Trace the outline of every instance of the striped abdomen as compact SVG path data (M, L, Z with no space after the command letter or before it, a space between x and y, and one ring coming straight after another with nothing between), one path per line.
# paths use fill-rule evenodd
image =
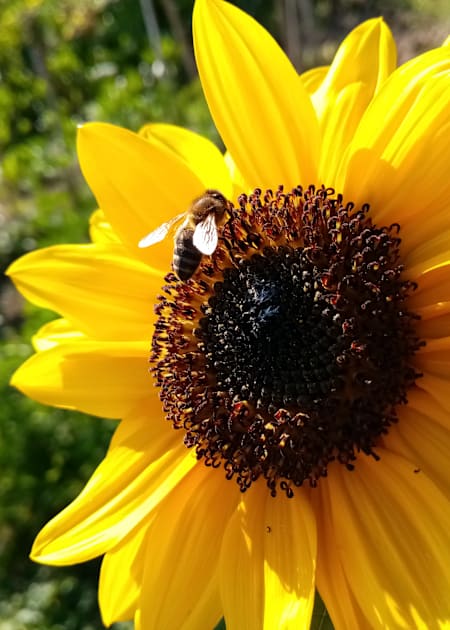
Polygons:
M184 227L179 230L175 237L175 242L173 258L173 270L180 280L185 281L189 279L193 275L200 263L203 254L193 245L193 238L194 230L189 227Z

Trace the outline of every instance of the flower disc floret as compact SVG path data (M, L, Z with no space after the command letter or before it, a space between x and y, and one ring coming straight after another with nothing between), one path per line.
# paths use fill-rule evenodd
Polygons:
M243 492L259 477L264 477L274 496L278 487L292 497L294 488L308 480L312 487L327 473L328 464L335 459L351 470L359 452L376 457L377 442L396 420L396 406L407 402L407 391L419 375L410 362L421 343L415 332L416 315L407 309L407 299L416 286L401 276L399 225L380 227L372 225L367 204L358 210L331 189L298 186L290 192L255 189L252 195L239 197L239 207L229 210L226 222L220 229L220 244L212 258L204 258L197 275L186 284L169 275L157 308L158 317L152 352L153 370L167 417L175 427L185 429L185 441L208 466L224 466L228 478L235 477Z

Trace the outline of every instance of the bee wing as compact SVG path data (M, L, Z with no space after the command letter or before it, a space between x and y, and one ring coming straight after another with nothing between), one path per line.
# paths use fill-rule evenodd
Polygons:
M202 254L211 255L215 250L218 244L218 237L215 213L208 214L205 219L196 225L193 237L193 244Z
M159 226L144 237L139 241L138 246L140 248L145 248L155 244L163 240L167 235L172 227L178 222L185 216L185 212L183 212L170 219L166 222Z

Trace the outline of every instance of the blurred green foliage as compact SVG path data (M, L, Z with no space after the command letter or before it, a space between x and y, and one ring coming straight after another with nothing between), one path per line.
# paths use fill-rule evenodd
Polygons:
M94 199L83 182L76 163L75 142L77 124L87 120L103 120L136 130L149 121L165 121L187 126L219 142L194 71L190 43L191 0L12 0L0 0L0 258L2 267L29 250L55 243L87 241L88 214L96 207ZM6 278L0 276L0 381L2 400L0 414L0 630L95 630L101 627L96 598L99 562L57 569L35 565L27 559L32 542L41 526L76 496L105 452L116 423L35 404L7 386L11 374L32 351L29 341L35 330L55 315L23 304ZM446 3L429 0L403 0L393 3L386 0L311 0L312 27L298 31L303 56L296 59L299 68L328 61L343 34L361 19L386 12L400 30L425 19L434 29L433 14L442 19ZM283 1L246 0L236 3L266 25L295 58L296 50L283 31ZM324 630L332 627L319 598L314 611L315 627ZM421 30L422 38L414 42L413 51L430 43ZM440 31L435 32L435 43L439 43Z

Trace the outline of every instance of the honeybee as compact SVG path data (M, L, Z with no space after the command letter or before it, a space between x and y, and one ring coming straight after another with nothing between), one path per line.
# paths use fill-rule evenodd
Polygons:
M194 200L188 210L177 215L161 225L144 237L137 245L141 248L146 248L163 240L177 223L184 219L183 223L177 228L174 237L173 270L181 281L187 281L195 272L199 265L203 255L212 255L218 244L218 233L217 228L221 221L228 206L226 198L217 190L207 190L204 194Z

